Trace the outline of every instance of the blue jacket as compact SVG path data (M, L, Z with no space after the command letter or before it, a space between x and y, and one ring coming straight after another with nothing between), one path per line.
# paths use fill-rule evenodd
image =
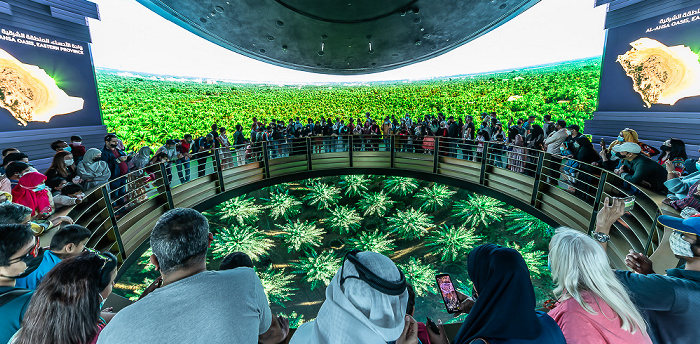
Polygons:
M43 255L43 259L37 269L25 277L16 279L16 287L25 289L36 290L38 285L47 273L56 265L62 260L49 250L46 250Z
M118 166L120 162L114 155L111 148L105 146L101 151L102 160L107 162L108 167L111 173L110 180L120 177L120 172ZM125 152L116 148L120 156L128 156ZM129 157L127 161L131 159Z
M616 275L623 285L629 290L632 300L639 309L648 324L647 331L653 343L658 344L672 343L677 344L687 344L698 343L700 336L700 326L697 325L700 318L700 272L680 269L669 269L666 276L656 274L644 275L637 274L627 271L616 271Z

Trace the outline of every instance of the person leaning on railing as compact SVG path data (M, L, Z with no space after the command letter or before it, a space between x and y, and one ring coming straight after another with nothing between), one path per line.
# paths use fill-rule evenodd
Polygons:
M618 270L614 273L629 292L633 302L640 310L647 323L647 330L654 344L666 343L683 344L697 343L700 336L700 328L697 324L700 314L700 216L684 219L663 215L657 221L673 231L669 239L671 248L676 257L685 262L685 267L666 270L666 275L654 274L652 266L652 262L644 255L630 251L625 262L634 272ZM625 213L624 201L616 198L611 201L607 197L596 218L596 231L593 236L607 250L611 228Z

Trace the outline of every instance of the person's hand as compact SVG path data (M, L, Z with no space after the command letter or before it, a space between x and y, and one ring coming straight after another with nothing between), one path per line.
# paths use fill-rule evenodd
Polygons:
M674 173L675 171L675 167L672 161L670 160L666 160L664 164L667 172L670 173Z
M428 337L429 337L431 344L448 344L450 343L441 320L438 319L437 326L440 332L440 334L435 333L430 327L431 326L427 326Z
M621 175L622 173L622 169L620 168L616 169L615 168L614 173L617 175Z
M415 319L409 315L405 315L405 323L403 331L400 336L395 343L398 344L419 344L418 333L418 325Z
M476 301L476 300L458 291L456 291L457 296L460 303L458 307L459 310L460 311L454 314L455 317L460 315L469 313L473 307Z
M637 273L645 275L654 273L652 266L652 262L649 258L644 255L640 253L635 252L631 248L625 259L625 264Z
M289 319L281 316L278 316L277 319L281 329L282 329L283 334L283 338L287 338L288 335L290 330L289 323Z
M623 200L619 198L613 198L611 202L609 197L606 197L596 217L596 231L605 234L609 234L611 226L619 219L620 219L625 212L625 205Z
M70 217L66 216L59 216L50 220L51 226L55 226L60 224L63 223L69 224L73 224L74 222Z
M608 161L606 149L604 148L603 147L599 153L599 155L604 162Z
M82 203L82 199L80 198L76 198L75 202L76 204L80 204Z

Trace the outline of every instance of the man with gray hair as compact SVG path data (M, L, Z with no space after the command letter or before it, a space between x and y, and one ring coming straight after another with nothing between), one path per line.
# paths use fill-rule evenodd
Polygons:
M120 311L100 334L97 344L112 343L146 344L157 343L271 343L278 343L284 340L288 334L289 324L285 319L272 316L261 282L252 268L245 267L224 271L206 271L206 253L213 239L206 217L192 209L178 208L166 212L156 224L151 234L150 242L153 253L150 258L151 263L161 272L163 285L135 303Z

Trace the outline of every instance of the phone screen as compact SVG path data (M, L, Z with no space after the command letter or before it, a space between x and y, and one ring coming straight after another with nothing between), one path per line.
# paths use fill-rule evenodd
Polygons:
M436 275L436 278L439 290L442 297L448 313L457 313L459 310L459 300L456 291L449 275L447 274Z
M629 196L631 197L624 198L623 200L625 204L625 212L631 211L634 207L635 203L635 197L633 196Z

